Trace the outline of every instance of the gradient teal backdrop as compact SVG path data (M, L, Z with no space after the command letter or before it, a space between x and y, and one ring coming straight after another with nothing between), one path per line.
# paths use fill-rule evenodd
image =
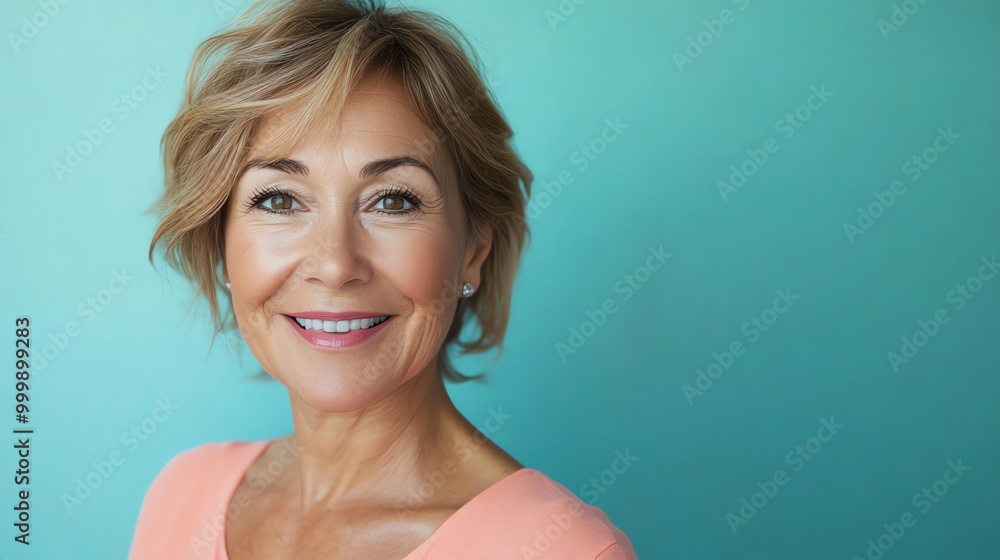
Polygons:
M533 237L517 282L505 354L459 361L460 368L487 367L493 382L450 387L458 406L477 427L501 409L510 418L488 435L526 465L541 470L602 509L630 536L641 559L1000 558L998 415L1000 313L998 157L1000 153L1000 4L988 0L698 1L509 0L502 2L434 1L403 3L428 8L453 20L472 38L496 96L514 128L518 149L536 175L531 221ZM31 0L4 2L0 8L3 127L0 231L2 374L0 465L0 558L124 558L145 490L163 465L182 450L217 440L274 438L291 430L286 392L278 383L249 380L257 364L235 335L210 348L208 316L200 305L186 315L190 290L178 276L145 260L155 221L143 213L161 191L160 135L179 105L187 66L196 45L247 5L237 0L149 2ZM30 548L14 543L14 320L30 316L33 354ZM64 503L89 476L101 485L72 508ZM617 452L637 457L623 473L610 474ZM97 467L115 453L123 460L105 477Z

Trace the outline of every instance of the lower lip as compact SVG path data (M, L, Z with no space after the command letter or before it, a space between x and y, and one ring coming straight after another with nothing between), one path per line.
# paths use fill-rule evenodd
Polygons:
M311 329L305 330L291 317L285 316L295 331L313 346L326 349L335 349L351 347L361 344L378 334L386 324L392 321L393 316L373 327L366 329L352 330L345 333L328 333L324 331Z

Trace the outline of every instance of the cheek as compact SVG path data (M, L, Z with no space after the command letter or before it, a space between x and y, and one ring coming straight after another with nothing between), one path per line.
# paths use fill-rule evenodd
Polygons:
M249 326L258 325L264 320L264 304L286 281L295 266L294 257L288 246L289 236L277 235L272 231L250 225L235 225L226 228L226 268L232 286L231 291L234 309L240 324Z
M405 242L401 242L395 246L399 254L393 263L384 265L381 270L395 288L413 306L405 323L405 333L399 343L405 347L396 352L396 370L416 373L434 359L451 325L458 298L456 285L460 268L460 248L452 231L442 227L423 235L408 235Z
M384 245L377 268L404 297L412 302L415 312L427 311L433 303L442 302L453 308L455 300L448 295L455 293L460 267L460 248L454 235L446 227L433 228L423 228L419 231L398 231L393 233L390 243ZM434 308L438 310L442 304L438 303Z

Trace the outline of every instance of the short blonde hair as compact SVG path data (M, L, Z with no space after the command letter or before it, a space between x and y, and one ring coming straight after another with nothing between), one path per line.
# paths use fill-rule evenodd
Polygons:
M159 246L167 263L193 282L196 296L206 297L216 335L237 326L230 299L225 317L219 307L224 257L224 217L230 194L266 119L293 105L304 108L287 132L265 148L269 157L285 157L325 111L340 115L352 89L371 73L394 72L401 80L411 100L436 136L425 141L445 144L456 165L461 198L471 231L492 231L493 246L483 265L481 284L471 298L459 298L452 325L438 354L444 377L457 382L484 377L459 374L449 359L448 348L456 344L463 354L501 348L508 323L514 279L529 232L525 211L533 176L512 147L513 133L477 70L481 63L468 41L454 25L435 14L400 8L387 9L380 1L313 0L259 1L237 20L233 27L213 35L197 47L188 75L183 105L162 136L166 191L153 208L161 218L149 249L150 262ZM474 318L480 327L474 340L459 340L465 322Z

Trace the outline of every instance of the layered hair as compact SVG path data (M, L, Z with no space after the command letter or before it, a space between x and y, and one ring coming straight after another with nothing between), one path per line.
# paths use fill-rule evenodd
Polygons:
M378 0L260 0L229 27L207 39L196 50L188 74L182 106L162 136L166 192L153 208L160 220L149 249L150 261L158 249L167 263L193 282L196 297L203 296L207 301L216 335L237 327L231 299L221 287L223 280L225 208L252 150L267 159L286 157L308 131L321 122L320 113L340 116L351 92L365 77L392 73L401 80L412 104L435 135L423 140L425 146L444 145L456 166L460 196L471 232L492 231L493 246L483 265L481 285L471 298L459 298L455 315L438 356L444 378L454 382L480 378L483 374L466 376L454 369L448 350L455 345L461 354L501 349L508 322L514 279L529 232L525 211L533 177L512 146L513 133L480 74L481 64L469 42L454 25L433 13L386 6ZM265 146L255 144L266 119L289 107L300 108L295 121ZM478 327L472 339L460 340L464 326L474 320Z

